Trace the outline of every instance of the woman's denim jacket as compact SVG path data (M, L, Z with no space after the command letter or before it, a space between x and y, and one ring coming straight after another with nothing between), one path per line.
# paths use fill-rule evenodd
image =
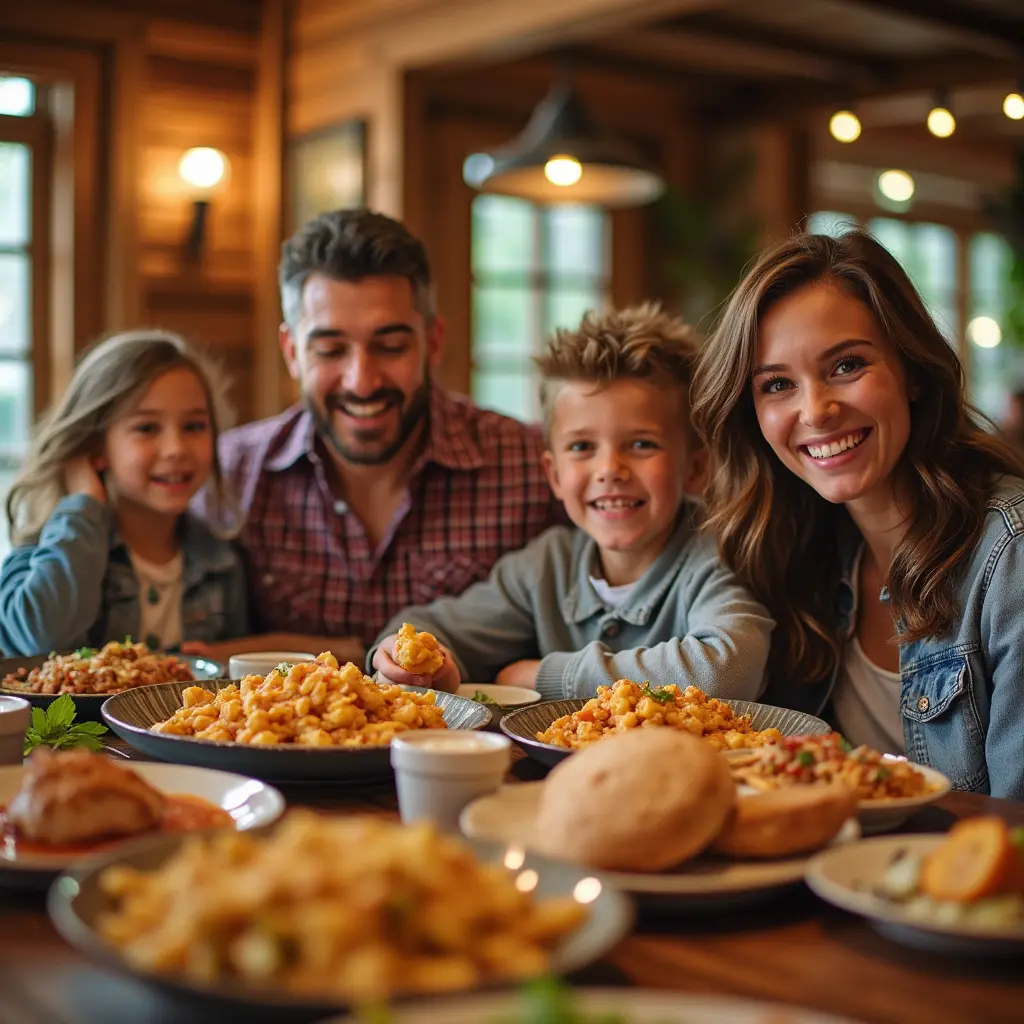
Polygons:
M140 620L139 586L127 546L116 532L109 508L89 496L77 494L63 497L43 528L36 544L17 547L4 560L0 572L0 648L6 655L27 655L101 644L136 634ZM214 536L203 522L187 513L181 519L180 538L183 562L182 638L210 642L248 634L246 581L240 557L231 544Z
M983 534L956 589L962 616L947 636L901 644L899 662L902 685L901 708L907 757L912 761L930 766L948 776L956 789L988 793L992 796L1024 800L1024 481L1003 477L990 499ZM857 593L853 570L862 541L856 532L842 544L842 576L839 582L836 608L842 638L850 638L855 625ZM768 691L771 702L821 715L827 709L839 672L818 685L773 685Z

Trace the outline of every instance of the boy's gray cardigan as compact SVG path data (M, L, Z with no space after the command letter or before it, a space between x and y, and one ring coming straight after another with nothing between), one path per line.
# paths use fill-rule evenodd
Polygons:
M522 550L505 555L496 564L487 580L474 584L458 597L444 597L424 606L407 609L390 622L377 641L398 630L404 621L432 633L451 650L464 682L489 682L508 664L523 659L542 659L535 686L548 699L592 697L598 686L624 678L656 685L695 685L715 697L755 700L762 690L773 622L765 609L720 561L713 538L697 533L695 508L687 508L665 549L638 582L626 603L618 609L608 608L595 591L589 576L598 574L596 543L581 530L558 526L546 531Z

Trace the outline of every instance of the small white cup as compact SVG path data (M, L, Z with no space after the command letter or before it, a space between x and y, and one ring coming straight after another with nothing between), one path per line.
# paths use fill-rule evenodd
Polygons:
M281 663L288 663L309 662L315 659L316 655L306 652L270 651L259 651L239 654L229 657L229 678L235 680L241 679L245 676L253 674L265 676Z
M459 815L468 802L499 789L511 763L510 742L505 735L471 730L439 730L430 729L400 733L392 739L390 758L395 774L401 820L405 824L428 818L444 831L457 832Z
M0 765L20 765L23 761L23 754L25 734L31 723L31 706L29 702L19 697L9 696L0 696Z

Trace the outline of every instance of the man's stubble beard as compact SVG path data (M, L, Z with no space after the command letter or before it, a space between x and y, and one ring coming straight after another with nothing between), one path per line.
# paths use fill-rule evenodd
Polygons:
M313 419L316 432L340 459L356 465L369 466L387 464L399 453L422 422L428 418L430 406L430 376L428 371L422 383L413 394L412 399L402 413L395 439L385 447L377 451L354 450L346 446L334 431L329 412L325 415L316 406L304 390L302 394L304 404Z

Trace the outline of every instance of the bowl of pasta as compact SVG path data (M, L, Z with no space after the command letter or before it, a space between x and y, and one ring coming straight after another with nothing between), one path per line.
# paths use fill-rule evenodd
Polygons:
M358 781L391 776L389 743L396 734L413 729L483 729L491 720L488 708L451 693L376 683L352 663L340 664L331 653L323 653L313 661L279 665L265 675L249 675L240 680L224 681L218 690L180 681L124 692L108 699L102 709L103 719L118 736L143 753L160 760L223 769L272 780L311 779L326 781Z
M802 712L739 700L725 701L710 697L693 685L684 689L674 685L658 687L621 679L610 686L599 686L595 697L588 700L580 699L542 702L510 712L501 719L500 728L529 755L547 766L555 764L579 749L634 728L663 727L676 728L701 737L719 750L738 750L760 747L775 742L785 736L830 733L828 723Z
M858 798L858 819L865 835L894 830L920 808L941 798L951 791L952 783L946 776L931 768L910 762L905 757L881 753L866 746L854 746L838 733L787 737L772 745L752 750L732 751L727 754L735 783L759 792L824 783L840 783L854 790Z
M78 721L100 721L102 703L111 696L133 688L166 683L216 679L223 675L223 665L203 657L154 651L143 643L135 643L127 636L124 641L110 642L99 648L83 647L70 652L0 659L0 693L22 697L34 706L45 710L60 694L69 694L74 702Z
M503 846L465 841L440 833L428 822L405 826L370 815L326 815L295 809L262 835L233 832L161 839L116 849L61 876L49 891L48 910L61 936L92 959L149 983L195 996L226 1000L238 1007L285 1007L320 1013L347 1006L418 994L475 990L578 969L608 952L629 931L633 914L628 900L591 871L527 853L511 858Z

